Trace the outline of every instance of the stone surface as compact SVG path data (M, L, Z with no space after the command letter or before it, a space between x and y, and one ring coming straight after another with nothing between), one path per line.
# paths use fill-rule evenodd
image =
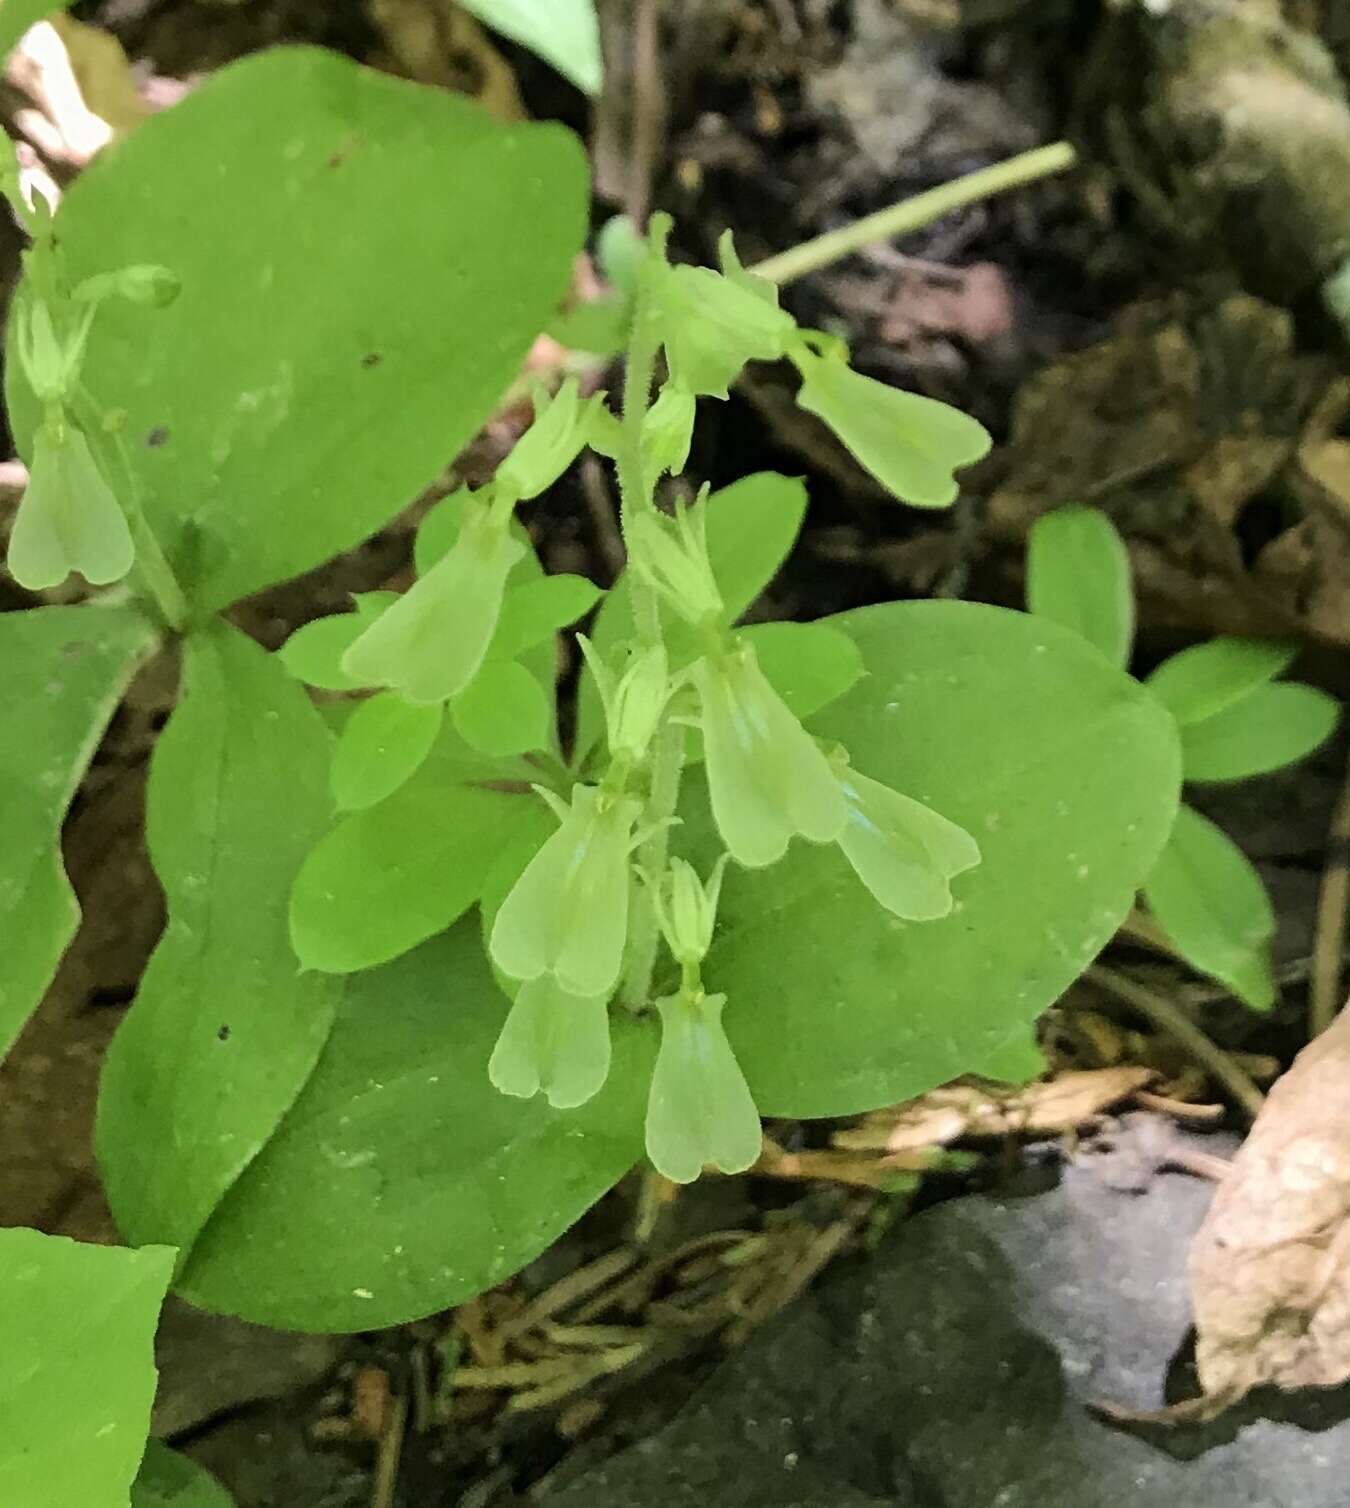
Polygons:
M726 1365L662 1433L574 1482L549 1501L557 1508L702 1508L713 1502L756 1508L1126 1508L1183 1502L1187 1508L1345 1508L1350 1495L1350 1391L1265 1399L1205 1428L1125 1430L1101 1422L1087 1406L1098 1399L1148 1410L1164 1403L1169 1380L1184 1381L1190 1307L1185 1280L1186 1246L1211 1196L1211 1186L1186 1174L1158 1173L1137 1193L1097 1157L1037 1180L1041 1187L952 1201L897 1226L873 1258L842 1268Z

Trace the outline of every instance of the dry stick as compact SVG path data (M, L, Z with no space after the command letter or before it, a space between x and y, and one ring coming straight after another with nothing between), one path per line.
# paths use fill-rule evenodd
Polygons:
M1350 903L1350 769L1349 765L1328 833L1327 855L1319 892L1310 983L1310 1035L1317 1036L1332 1024L1342 999L1341 972L1347 924L1347 908Z
M832 264L870 245L916 230L965 205L998 195L1074 167L1078 159L1074 146L1062 140L955 179L789 249L753 266L754 273L781 285Z
M1138 1011L1178 1043L1225 1088L1252 1120L1258 1115L1265 1102L1263 1095L1249 1075L1213 1042L1180 1010L1161 994L1108 968L1099 965L1088 968L1084 977Z
M405 1398L398 1396L390 1400L388 1416L380 1437L371 1500L371 1508L393 1508L407 1422L408 1405Z

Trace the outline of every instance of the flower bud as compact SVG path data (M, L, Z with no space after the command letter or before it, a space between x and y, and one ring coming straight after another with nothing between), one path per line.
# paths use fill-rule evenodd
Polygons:
M58 334L51 310L45 301L38 297L28 297L21 303L16 314L17 354L27 382L38 399L47 404L57 403L67 398L75 384L83 359L91 311L87 311L73 335L64 338Z
M63 417L42 423L35 433L30 477L11 532L7 564L13 579L29 590L45 589L62 583L72 571L79 571L90 584L103 585L119 580L130 570L136 553L124 513L98 466L85 435Z
M711 946L722 880L728 856L724 854L717 861L706 884L701 882L693 866L679 857L671 858L667 872L651 887L658 921L672 956L682 965L697 965L705 958Z
M663 387L655 402L643 417L642 444L644 467L648 483L653 484L667 473L678 476L687 464L696 416L696 401L693 394L671 381Z
M660 722L670 691L667 655L663 645L657 644L634 656L616 684L612 674L586 636L578 634L577 638L600 693L606 719L608 747L612 757L629 765L637 764L643 759Z
M607 996L580 998L565 992L553 977L545 973L521 985L489 1061L489 1077L494 1086L505 1095L529 1099L542 1090L554 1109L571 1109L588 1102L603 1086L609 1074L611 1051Z
M573 462L587 441L592 413L601 401L599 394L582 403L577 378L568 378L551 400L541 386L536 388L534 399L535 420L517 442L498 469L493 483L498 492L509 496L513 503L534 498L552 486Z
M509 516L502 518L482 498L470 497L465 504L458 536L449 550L412 588L387 609L351 645L342 658L342 670L361 684L391 687L415 703L443 702L461 692L480 668L499 619L506 580L512 568L526 554L526 547L511 534Z
M846 767L837 777L848 804L848 821L838 840L841 849L864 885L882 906L896 916L908 920L934 920L948 915L954 906L949 880L980 863L980 850L969 833L930 808Z
M653 512L641 512L627 526L632 564L637 573L689 623L696 626L712 621L722 613L724 604L712 570L706 542L705 504L702 500L692 509L679 507L672 522Z
M781 858L794 834L821 843L836 841L848 820L848 804L828 760L760 671L753 649L745 643L736 649L698 661L691 670L700 696L706 770L713 815L727 849L738 863L748 867L765 867Z
M182 287L181 277L170 268L155 264L136 264L110 272L99 273L85 279L74 288L71 297L75 303L98 304L108 297L115 296L144 307L164 308L176 299Z
M609 996L618 982L627 938L632 830L641 806L635 799L580 784L573 789L570 809L564 807L561 824L526 867L497 913L488 947L494 962L509 977L528 981L550 972L566 993L582 997Z
M742 1173L758 1159L762 1145L760 1117L721 1023L725 996L683 992L656 1002L662 1025L662 1038L652 1078L646 1121L646 1150L656 1170L676 1183L692 1183L708 1165L727 1173Z

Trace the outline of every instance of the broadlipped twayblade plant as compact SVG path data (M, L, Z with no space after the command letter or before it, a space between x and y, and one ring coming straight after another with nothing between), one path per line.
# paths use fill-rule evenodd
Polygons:
M821 746L762 672L753 643L725 627L723 597L707 547L705 495L668 515L656 506L659 480L686 464L697 397L725 397L747 361L792 357L804 372L804 401L858 446L869 469L920 505L941 506L956 496L951 470L983 454L988 439L976 423L942 406L893 391L848 370L840 343L799 332L770 285L746 272L725 242L722 270L669 265L665 253L666 223L657 220L638 272L621 419L596 409L590 442L617 461L636 638L623 647L628 667L612 666L584 645L606 713L608 761L596 782L576 784L568 797L540 790L560 820L498 909L489 940L493 963L520 987L489 1069L496 1087L516 1096L544 1091L555 1106L579 1104L602 1088L609 1060L604 1012L616 990L630 1011L659 1013L663 1033L649 1096L647 1148L654 1165L672 1180L689 1181L706 1165L741 1172L759 1155L758 1112L722 1025L725 997L705 991L701 968L711 943L725 863L758 870L782 860L793 839L837 845L880 904L909 921L940 917L953 905L948 881L980 860L975 842L964 830L912 799L850 770L845 752ZM713 821L725 850L702 887L687 859L667 857L691 726L700 732ZM661 941L681 970L678 990L654 999ZM653 402L654 376L664 350L666 378Z

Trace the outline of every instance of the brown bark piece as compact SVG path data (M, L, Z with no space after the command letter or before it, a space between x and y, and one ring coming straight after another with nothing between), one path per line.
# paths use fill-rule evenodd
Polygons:
M1256 1387L1271 1384L1286 1388L1337 1386L1350 1378L1350 1014L1343 1013L1331 1028L1303 1050L1288 1073L1274 1087L1192 1245L1190 1264L1197 1330L1197 1368L1204 1392L1234 1401Z

